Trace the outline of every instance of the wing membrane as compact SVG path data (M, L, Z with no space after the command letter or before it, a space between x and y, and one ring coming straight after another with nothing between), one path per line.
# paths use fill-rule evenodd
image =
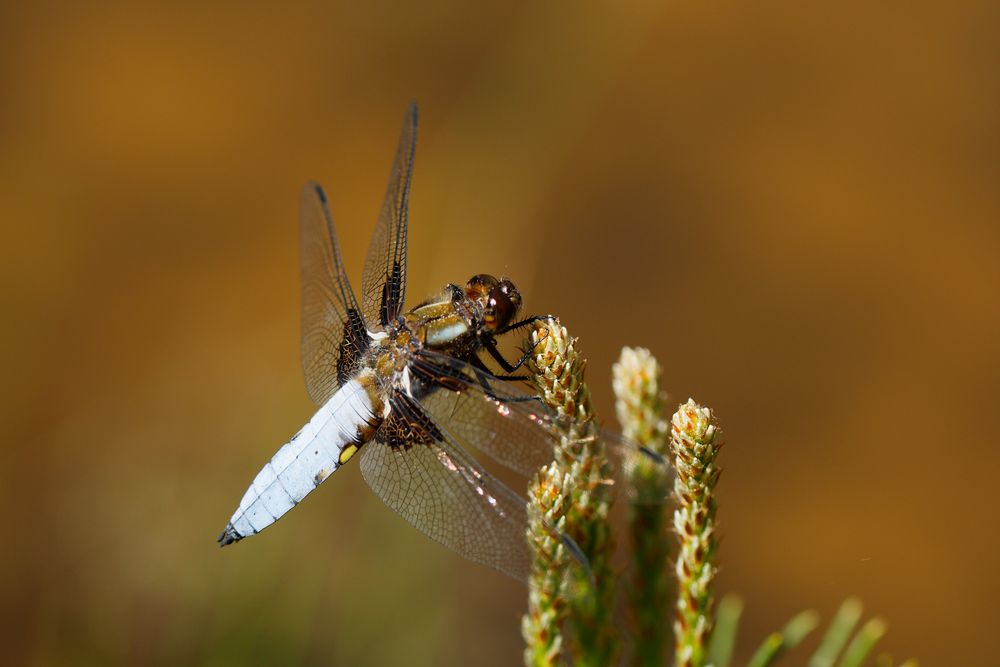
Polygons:
M301 357L308 393L315 403L323 405L342 384L353 375L358 360L368 343L366 327L344 269L338 242L324 191L317 183L309 183L300 194L300 250L302 294L301 315Z
M526 581L530 568L530 555L526 537L527 523L526 501L485 471L445 434L445 440L426 444L416 444L408 448L390 446L380 437L362 448L360 468L367 483L386 505L427 536L470 560L492 567L522 581Z
M362 283L362 301L364 317L370 325L385 325L396 318L402 311L405 298L408 209L408 202L417 130L417 107L412 102L406 113L382 208L366 259Z
M484 452L499 463L526 477L532 477L541 466L552 460L555 434L551 417L543 404L535 398L457 359L434 353L425 356L422 352L414 364L414 376L421 379L426 389L437 385L435 390L422 391L421 406L439 423L445 425L461 443Z
M509 381L497 378L476 368L464 361L434 351L422 350L413 357L412 366L423 382L441 387L420 398L421 405L440 423L447 424L460 442L484 452L499 463L530 478L540 466L551 461L554 443L561 430L563 418L558 417L537 398ZM634 500L629 484L625 483L629 472L640 460L661 467L665 474L672 475L673 469L665 458L611 430L603 428L597 434L608 448L614 468L614 484Z

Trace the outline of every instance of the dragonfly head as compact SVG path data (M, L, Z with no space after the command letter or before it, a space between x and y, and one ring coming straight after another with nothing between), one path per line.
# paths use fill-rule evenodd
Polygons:
M468 298L478 303L482 308L485 326L487 330L494 331L503 328L512 321L520 309L521 305L521 296L515 285L508 279L504 278L498 279L488 274L479 274L470 278L465 287L465 293Z

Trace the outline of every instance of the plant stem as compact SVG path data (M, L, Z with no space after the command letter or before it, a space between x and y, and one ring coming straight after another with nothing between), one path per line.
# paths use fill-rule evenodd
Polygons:
M629 506L628 523L633 545L631 600L635 623L635 641L633 663L640 666L657 667L663 664L668 632L668 588L667 563L669 544L667 509L664 502L670 491L670 469L641 454L633 453L627 477L634 494L633 502ZM613 369L613 386L616 396L616 411L625 437L656 454L666 455L669 428L664 418L664 399L659 387L661 368L647 349L625 347Z

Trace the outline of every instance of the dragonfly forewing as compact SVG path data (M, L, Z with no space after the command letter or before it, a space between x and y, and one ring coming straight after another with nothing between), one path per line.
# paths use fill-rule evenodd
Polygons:
M366 327L343 266L339 245L325 193L319 184L310 183L303 190L300 196L301 326L301 359L307 388L311 399L320 406L326 403L336 390L355 374L360 359L368 344Z
M422 355L412 361L413 377L433 390L422 391L421 406L439 423L446 424L449 431L461 443L484 453L500 464L526 477L532 477L541 466L551 461L556 434L543 404L531 395L481 372L465 362L442 355Z
M445 423L461 443L483 452L499 463L529 478L543 465L552 460L556 440L569 428L568 418L556 416L542 401L519 384L497 378L461 360L423 349L411 362L411 366L431 385L450 387L450 391L439 389L421 398L421 403L430 414ZM630 486L627 482L629 473L639 462L656 467L664 475L672 478L673 470L666 458L608 428L600 428L590 436L602 439L608 451L613 475L607 481L616 487L616 494L632 498Z
M381 211L369 248L364 267L361 291L361 297L364 316L371 327L384 327L402 313L405 300L408 226L408 205L417 134L417 107L412 102L406 112Z

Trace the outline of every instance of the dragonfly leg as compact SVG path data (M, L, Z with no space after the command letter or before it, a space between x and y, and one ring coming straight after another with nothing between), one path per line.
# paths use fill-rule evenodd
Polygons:
M496 375L488 368L478 356L472 355L469 362L475 372L478 381L486 395L495 400L507 403L519 402L538 401L538 397L529 395L521 396L507 396L501 397L497 396L490 385L490 380L518 381L531 379L527 376L503 375Z
M524 365L534 352L535 348L542 341L538 340L532 342L529 348L525 350L520 358L516 363L512 364L506 360L496 347L495 340L491 338L486 340L483 344L486 350L508 375L504 376L495 376L500 379L509 380L526 380L531 379L526 375L511 375Z
M515 365L510 364L497 349L495 341L489 338L484 341L483 345L490 355L507 374L512 374L523 364L527 357L524 357Z
M515 322L493 332L494 335L498 335L530 325L540 321L555 320L557 317L550 315L537 315Z

